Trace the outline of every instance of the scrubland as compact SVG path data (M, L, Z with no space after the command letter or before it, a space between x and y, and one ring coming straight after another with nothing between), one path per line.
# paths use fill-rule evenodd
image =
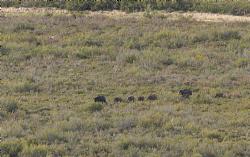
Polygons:
M175 16L146 11L139 16L134 17L129 14L119 18L102 14L97 14L86 12L74 12L70 14L55 14L51 13L39 14L30 13L8 14L1 13L0 20L0 151L0 156L7 157L39 157L122 156L135 157L140 156L191 157L250 157L250 44L250 26L248 22L214 22L198 21L186 16ZM138 96L142 95L146 96L152 93L157 94L159 100L141 102L113 104L113 98L119 96L125 99L131 95ZM179 89L187 89L193 90L193 95L188 99L182 99L178 93ZM94 103L93 98L97 95L105 95L108 101L107 105ZM216 93L223 93L225 97L215 98Z

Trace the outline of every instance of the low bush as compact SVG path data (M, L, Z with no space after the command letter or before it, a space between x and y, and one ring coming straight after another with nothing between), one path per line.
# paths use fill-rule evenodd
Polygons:
M103 105L99 103L94 103L90 105L87 107L87 110L90 112L97 112L102 110L103 109Z
M206 34L202 34L200 35L195 36L192 38L192 42L195 43L205 42L209 40L209 36Z
M14 101L11 101L7 102L1 102L1 105L4 110L6 110L6 112L11 113L13 113L17 111L18 109L18 104Z
M138 148L140 150L146 149L147 150L151 150L155 149L154 150L158 149L161 145L162 144L158 141L154 139L154 141L152 138L145 136L147 137L139 138L140 139L136 138L129 138L121 140L119 146L121 150L128 150L132 148L132 149L134 148Z
M250 59L248 58L240 58L235 61L237 67L241 68L245 68L249 65L250 61Z
M168 66L174 64L175 62L173 59L169 58L165 59L162 59L161 62L164 66Z
M137 122L138 121L132 118L127 118L129 119L124 119L124 120L119 122L117 125L117 126L119 130L119 131L123 132L121 131L129 130L135 127Z
M106 51L102 49L95 46L91 46L89 47L84 47L80 48L80 49L79 51L75 53L75 56L80 59L85 59L92 58L96 56L100 56L102 53L102 51Z
M16 86L16 91L21 93L32 92L39 92L40 90L38 86L39 85L37 85L33 83L29 83L25 82L27 83L22 84L17 87Z
M85 129L86 127L84 123L83 123L81 119L77 118L71 118L67 121L64 121L58 124L58 127L62 130L66 132L73 131L81 131Z
M139 123L142 127L147 128L154 127L152 128L162 127L164 125L165 121L165 120L162 115L161 113L154 113L156 114L147 115L140 117L139 122Z
M130 56L126 56L126 62L131 64L134 63L137 59L136 55L128 55Z
M214 35L214 40L217 40L215 41L220 40L225 40L223 41L235 39L237 40L241 39L241 36L239 32L237 31L227 31L223 32L215 32Z
M26 157L47 157L49 151L47 147L42 145L31 145L28 147L24 148L24 149L21 154L21 156Z
M0 46L0 56L7 55L8 55L9 51L7 48L1 45Z
M1 142L0 145L0 156L7 157L19 157L21 152L23 148L22 144L18 141L3 141L5 142Z
M21 23L17 25L13 30L14 32L27 31L32 31L36 29L32 26L32 25L24 23Z
M214 98L213 100L212 96L204 94L200 94L198 95L193 99L193 103L196 104L200 104L198 105L205 104L210 104L214 103Z
M51 145L49 144L63 143L67 141L67 140L63 132L57 129L50 128L46 128L42 130L40 131L42 132L38 132L36 136L36 140L40 142L45 143Z
M3 119L7 118L7 112L3 111L0 111L0 121L5 120ZM1 107L0 106L0 108L1 108Z

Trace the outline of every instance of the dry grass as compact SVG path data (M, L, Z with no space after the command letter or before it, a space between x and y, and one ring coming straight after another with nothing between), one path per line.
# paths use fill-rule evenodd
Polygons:
M190 18L194 20L208 22L250 22L250 17L242 16L225 15L221 14L208 13L188 12L183 12L185 13L179 12L174 12L170 13L162 11L154 11L153 14L155 14L159 16L165 16L171 19L178 19L179 17ZM1 8L0 11L1 14L18 14L22 13L29 14L27 13L38 14L64 14L71 15L78 12L72 12L65 10L54 8L14 8L11 7L7 8ZM84 11L84 13L88 16L95 16L99 15L106 16L108 17L117 19L118 18L140 18L146 13L144 12L127 13L122 11L115 10L113 11Z
M14 14L25 13L31 13L38 14L43 13L41 14L56 13L61 13L65 14L70 12L69 11L55 8L24 8L22 7L18 8L11 7L7 8L0 8L0 12L3 13L8 13L6 14L10 13Z
M125 156L129 157L152 156L182 157L186 156L209 157L250 157L249 117L250 61L250 24L240 22L208 22L193 20L192 18L174 15L181 13L161 14L156 12L127 14L119 12L73 12L65 14L32 14L29 12L21 14L1 14L0 21L0 146L0 156L40 157L99 156ZM158 95L158 100L141 102L113 104L113 98L118 96L124 99L131 95L138 96L147 96L154 93ZM178 91L185 88L191 89L194 94L188 99L184 99L179 96ZM107 96L108 105L94 103L93 98L99 94ZM225 97L215 98L216 94L223 92Z

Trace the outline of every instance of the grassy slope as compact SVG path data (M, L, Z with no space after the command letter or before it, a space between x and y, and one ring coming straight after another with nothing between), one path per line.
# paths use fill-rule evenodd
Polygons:
M208 156L245 157L250 155L249 128L250 73L249 56L250 27L248 23L213 23L197 22L184 18L174 20L170 17L156 14L152 18L148 15L140 18L126 17L114 19L100 15L88 16L78 13L76 17L70 16L48 14L31 16L27 14L0 16L0 39L2 47L0 53L0 99L1 103L0 118L0 135L2 139L0 146L2 156L15 152L22 156L44 156L48 155L75 156L197 156ZM155 102L136 102L131 104L125 103L117 105L112 104L112 97L119 96L125 98L130 95L148 95L155 92L160 99ZM101 108L93 102L93 97L99 94L107 95L109 104ZM184 100L179 97L178 91L183 88L189 88L195 91L190 100ZM225 92L225 98L213 98L217 92ZM10 113L13 109L5 106L15 106L15 102L18 107L16 113ZM96 109L100 111L93 112Z

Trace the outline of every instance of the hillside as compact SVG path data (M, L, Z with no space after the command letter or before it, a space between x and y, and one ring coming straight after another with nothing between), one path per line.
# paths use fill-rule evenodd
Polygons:
M250 156L250 47L250 32L249 17L187 12L183 13L178 12L168 13L157 11L138 12L129 14L119 11L107 12L79 12L51 9L27 9L1 8L0 17L0 157L51 157L112 156L143 157L147 156L186 157L246 157ZM157 101L142 101L113 103L114 97L120 97L125 100L132 95L136 97L142 96L146 97L151 94L157 94ZM107 99L108 104L96 103L93 99L98 95L104 95ZM188 98L182 97L178 92L183 89L189 89L194 93Z

